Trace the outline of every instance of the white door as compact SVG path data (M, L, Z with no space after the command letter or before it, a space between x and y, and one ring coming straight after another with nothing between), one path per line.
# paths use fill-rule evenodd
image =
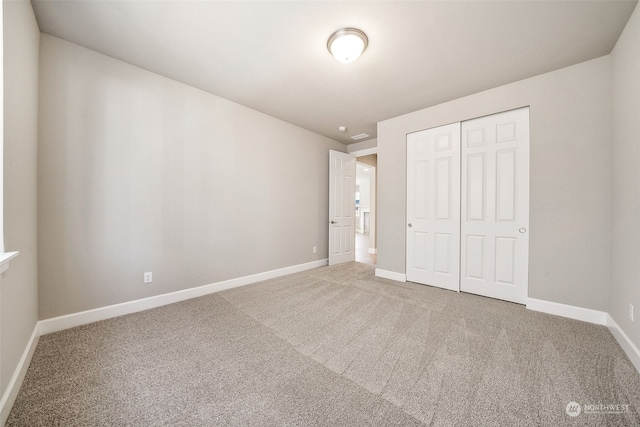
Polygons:
M355 261L355 169L356 163L355 156L330 149L330 168L329 175L330 179L329 204L329 265Z
M468 121L462 123L462 181L461 272L460 287L462 291L519 303L526 303L528 288L529 171L529 108L524 108Z
M410 281L458 291L459 287L460 237L460 122L407 135L407 228L406 279Z

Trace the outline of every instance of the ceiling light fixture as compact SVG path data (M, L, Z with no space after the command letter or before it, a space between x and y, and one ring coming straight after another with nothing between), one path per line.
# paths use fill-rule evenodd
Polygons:
M327 43L327 47L330 53L341 63L349 63L355 61L364 51L368 45L368 39L365 33L358 29L354 28L341 28L332 34L329 38Z

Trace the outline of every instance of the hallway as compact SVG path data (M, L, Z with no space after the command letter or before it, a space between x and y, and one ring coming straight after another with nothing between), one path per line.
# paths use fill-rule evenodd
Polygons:
M369 235L361 233L356 233L356 241L355 245L356 247L356 253L355 258L356 262L359 262L369 264L376 265L377 259L376 254L369 254Z

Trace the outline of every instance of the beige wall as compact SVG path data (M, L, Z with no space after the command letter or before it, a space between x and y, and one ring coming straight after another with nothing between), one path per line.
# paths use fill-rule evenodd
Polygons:
M637 6L612 53L613 111L612 180L612 222L611 279L609 313L636 346L640 348L640 269L638 261L640 257L640 226L638 222L640 211L640 8ZM629 304L635 305L635 323L629 320Z
M226 100L45 34L41 38L39 182L39 227L40 319L44 319L327 258L328 214L328 149L347 151L342 144ZM145 271L153 271L153 284L142 284Z
M347 152L352 153L358 151L368 150L375 149L377 146L377 138L372 139L356 143L349 144L347 147Z
M357 162L368 164L368 165L376 167L377 165L377 154L370 154L372 155L368 155L357 157Z
M38 321L37 313L37 146L38 60L39 32L30 2L26 1L3 1L4 49L4 224L5 246L7 251L19 251L20 255L10 262L10 268L0 276L1 314L0 396L4 393Z
M462 98L378 123L378 268L397 273L405 273L406 134L411 132L530 105L531 148L529 297L604 311L608 308L610 197L610 156L611 120L610 58L607 56Z

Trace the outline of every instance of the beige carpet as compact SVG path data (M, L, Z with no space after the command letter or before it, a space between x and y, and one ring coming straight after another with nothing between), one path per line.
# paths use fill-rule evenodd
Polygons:
M374 278L372 265L354 263L317 269L41 337L24 382L8 421L7 426L202 426L224 425L291 426L434 425L438 426L527 425L556 426L566 425L621 426L640 425L640 377L606 328L530 311L519 305L412 284ZM583 410L576 418L566 415L566 405L575 400ZM590 405L627 405L621 413L610 413Z

